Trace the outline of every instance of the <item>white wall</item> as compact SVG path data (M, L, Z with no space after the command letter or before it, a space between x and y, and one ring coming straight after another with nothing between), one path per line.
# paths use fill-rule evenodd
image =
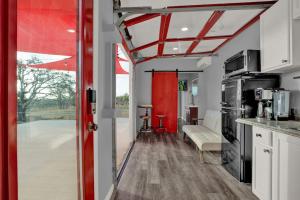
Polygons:
M206 92L205 97L206 95L206 109L220 110L221 108L220 104L221 100L221 81L223 80L224 72L223 66L226 59L227 59L240 51L244 49L259 49L260 45L259 38L260 40L259 29L259 23L256 23L244 32L239 35L239 36L228 43L218 52L218 56L212 58L212 65L206 69L203 75L205 83Z
M196 67L197 59L174 58L169 59L165 59L155 60L139 64L135 67L136 79L136 85L135 83L136 91L136 101L137 105L146 104L151 104L152 82L152 74L143 72L146 70L177 70L175 69L182 70L200 70ZM137 128L138 130L142 123L138 116L144 114L142 110L137 110ZM203 108L205 103L205 98L204 94L200 92L199 97L199 102ZM198 73L200 74L200 79L199 84L203 84L199 88L204 88L204 83L202 73ZM203 117L202 111L200 117Z

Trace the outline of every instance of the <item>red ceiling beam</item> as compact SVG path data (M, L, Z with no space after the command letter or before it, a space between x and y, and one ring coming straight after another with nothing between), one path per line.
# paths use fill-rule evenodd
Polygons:
M150 47L158 44L159 43L158 39L157 41L152 42L138 47L131 50L131 52L134 52L142 50Z
M155 56L145 58L142 60L136 62L136 64L138 64L149 61L158 57L157 55Z
M245 30L247 29L260 19L260 15L264 13L266 10L266 9L261 12L255 17L247 23L237 31L233 34L231 38L229 38L224 42L212 51L214 52L214 53L218 51L220 49L226 44L234 38L236 37Z
M160 14L155 13L153 14L145 14L131 19L124 21L124 25L127 27L129 27L143 22L149 20L160 16Z
M221 17L223 15L224 11L214 11L210 18L209 19L206 23L203 28L197 36L197 41L194 41L190 46L186 52L186 54L189 54L193 52L193 51L197 46L200 42L206 35L216 23Z
M162 15L161 18L160 30L159 39L158 52L158 56L161 56L163 53L164 47L164 43L167 37L168 32L171 18L171 14L166 14L168 15Z
M227 39L232 37L232 35L224 35L220 36L211 36L205 37L201 39L198 39L194 37L182 38L169 38L164 41L166 42L176 42L191 41L207 40L214 40L223 39Z
M182 54L164 54L160 56L145 57L144 59L136 62L136 64L138 64L152 60L157 58L161 58L176 57L182 57L187 55L184 53L180 53ZM206 52L198 52L192 53L189 55L212 55L213 53L212 51L208 51Z
M202 55L213 54L213 51L207 51L205 52L197 52L191 53L188 55ZM175 56L173 57L180 56L181 57L187 55L184 53L180 53L178 54L164 54L161 56L159 57L166 57Z
M193 41L197 41L198 39L194 37L189 37L185 38L168 38L163 42L178 42ZM159 40L157 40L135 48L130 51L131 53L139 51L150 47L156 45L160 43ZM223 35L221 36L212 36L204 37L203 40L213 40L224 39L228 39L232 37L232 35Z

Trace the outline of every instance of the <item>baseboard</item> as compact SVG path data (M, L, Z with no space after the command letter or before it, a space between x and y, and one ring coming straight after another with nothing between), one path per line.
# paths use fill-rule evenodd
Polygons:
M113 195L114 190L114 186L112 183L112 185L109 190L109 191L106 196L104 200L111 200L111 199Z

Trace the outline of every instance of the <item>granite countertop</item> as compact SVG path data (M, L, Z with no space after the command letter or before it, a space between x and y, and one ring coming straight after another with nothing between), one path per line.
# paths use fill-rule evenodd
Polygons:
M236 120L236 122L249 125L262 127L263 128L271 129L271 130L280 132L286 134L298 137L300 137L300 122L298 121L278 121L262 120L258 121L256 118L252 118L244 119L240 118Z

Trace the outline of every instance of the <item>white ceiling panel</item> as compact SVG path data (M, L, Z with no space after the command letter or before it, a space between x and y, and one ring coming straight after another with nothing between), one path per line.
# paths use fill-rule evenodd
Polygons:
M137 24L128 28L130 35L131 33L132 38L132 42L135 47L138 47L151 42L156 41L159 39L159 34L160 24L161 18L159 17L157 17L150 20L148 20L142 23Z
M176 54L185 53L189 47L192 43L193 42L169 42L165 43L164 52L164 54Z
M233 11L226 11L209 32L207 35L210 36L229 35L233 34L237 31L244 25L252 19L262 11L263 10L257 9L259 10L245 10L241 11L237 10Z
M196 48L195 48L193 52L195 53L200 52L212 51L213 50L216 48L226 40L224 39L221 39L217 40L206 40L200 41L200 42Z
M173 13L171 18L169 31L168 34L168 38L175 38L192 37L196 37L202 29L205 24L210 17L213 12L189 12L187 13ZM188 29L187 31L183 31L180 29L184 27L187 27Z
M141 7L150 6L153 8L162 8L170 6L174 6L191 5L207 4L220 3L225 3L244 2L263 1L265 0L121 0L121 7Z
M148 48L144 49L138 52L144 57L151 57L157 55L158 45L153 45L155 46L152 46Z

